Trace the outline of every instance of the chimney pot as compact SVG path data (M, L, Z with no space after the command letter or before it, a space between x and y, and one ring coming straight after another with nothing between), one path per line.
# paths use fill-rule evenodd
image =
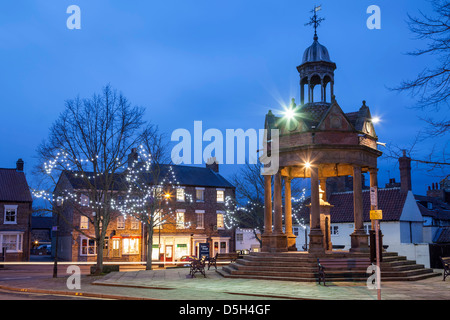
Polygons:
M21 172L23 172L24 168L24 162L20 157L16 163L16 171Z

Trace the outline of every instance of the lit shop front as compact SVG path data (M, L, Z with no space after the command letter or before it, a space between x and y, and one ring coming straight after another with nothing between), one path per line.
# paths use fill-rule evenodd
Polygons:
M210 243L210 253L212 257L217 253L229 253L229 243L230 237L213 237L209 239L203 235L199 236L196 235L192 236L154 236L153 240L152 261L177 262L184 256L193 255L198 257L199 253L199 245L202 243Z

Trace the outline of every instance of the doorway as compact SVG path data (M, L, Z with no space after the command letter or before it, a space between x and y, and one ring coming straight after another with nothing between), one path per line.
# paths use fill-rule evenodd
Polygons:
M168 262L172 262L173 260L173 245L166 245L165 248L165 261Z

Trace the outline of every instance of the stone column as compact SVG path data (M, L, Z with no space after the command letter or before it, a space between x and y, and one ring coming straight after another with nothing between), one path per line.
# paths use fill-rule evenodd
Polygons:
M284 179L285 187L285 231L287 238L288 251L297 251L296 244L296 237L293 233L292 224L292 208L291 185L291 178L287 177Z
M351 252L369 252L368 241L368 236L364 230L363 206L362 191L362 172L360 166L355 165L353 168L353 191L354 213L354 219L355 229L351 236Z
M319 188L318 167L313 166L315 167L311 167L311 188L310 225L310 242L309 253L323 253L325 252L323 244L323 235L320 224L320 199Z
M301 90L301 105L305 104L304 103L304 95L305 94L304 90L305 92L304 87L304 83L303 85L300 81L301 86L300 84Z
M274 229L273 233L278 234L283 233L282 226L282 193L281 174L277 173L274 178L274 215L275 213L274 220Z
M322 78L321 80L321 102L322 102L326 101L324 100L325 92L324 82Z
M287 240L286 236L283 231L282 220L282 188L281 175L279 171L274 177L274 228L271 239L271 246L270 251L277 252L287 251Z
M270 252L270 237L272 234L272 188L271 184L272 176L270 175L265 175L264 178L265 185L264 204L264 232L262 235L262 252Z

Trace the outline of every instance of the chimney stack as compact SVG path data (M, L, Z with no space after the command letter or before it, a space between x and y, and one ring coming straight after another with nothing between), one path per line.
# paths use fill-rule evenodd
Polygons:
M403 192L407 192L412 190L411 175L411 158L406 155L406 150L403 150L403 156L399 158L399 162L401 190Z
M16 163L16 171L21 172L23 172L24 168L24 162L20 157Z
M212 170L217 173L219 172L219 164L217 162L216 157L212 157L208 159L206 164L206 168L208 168Z

